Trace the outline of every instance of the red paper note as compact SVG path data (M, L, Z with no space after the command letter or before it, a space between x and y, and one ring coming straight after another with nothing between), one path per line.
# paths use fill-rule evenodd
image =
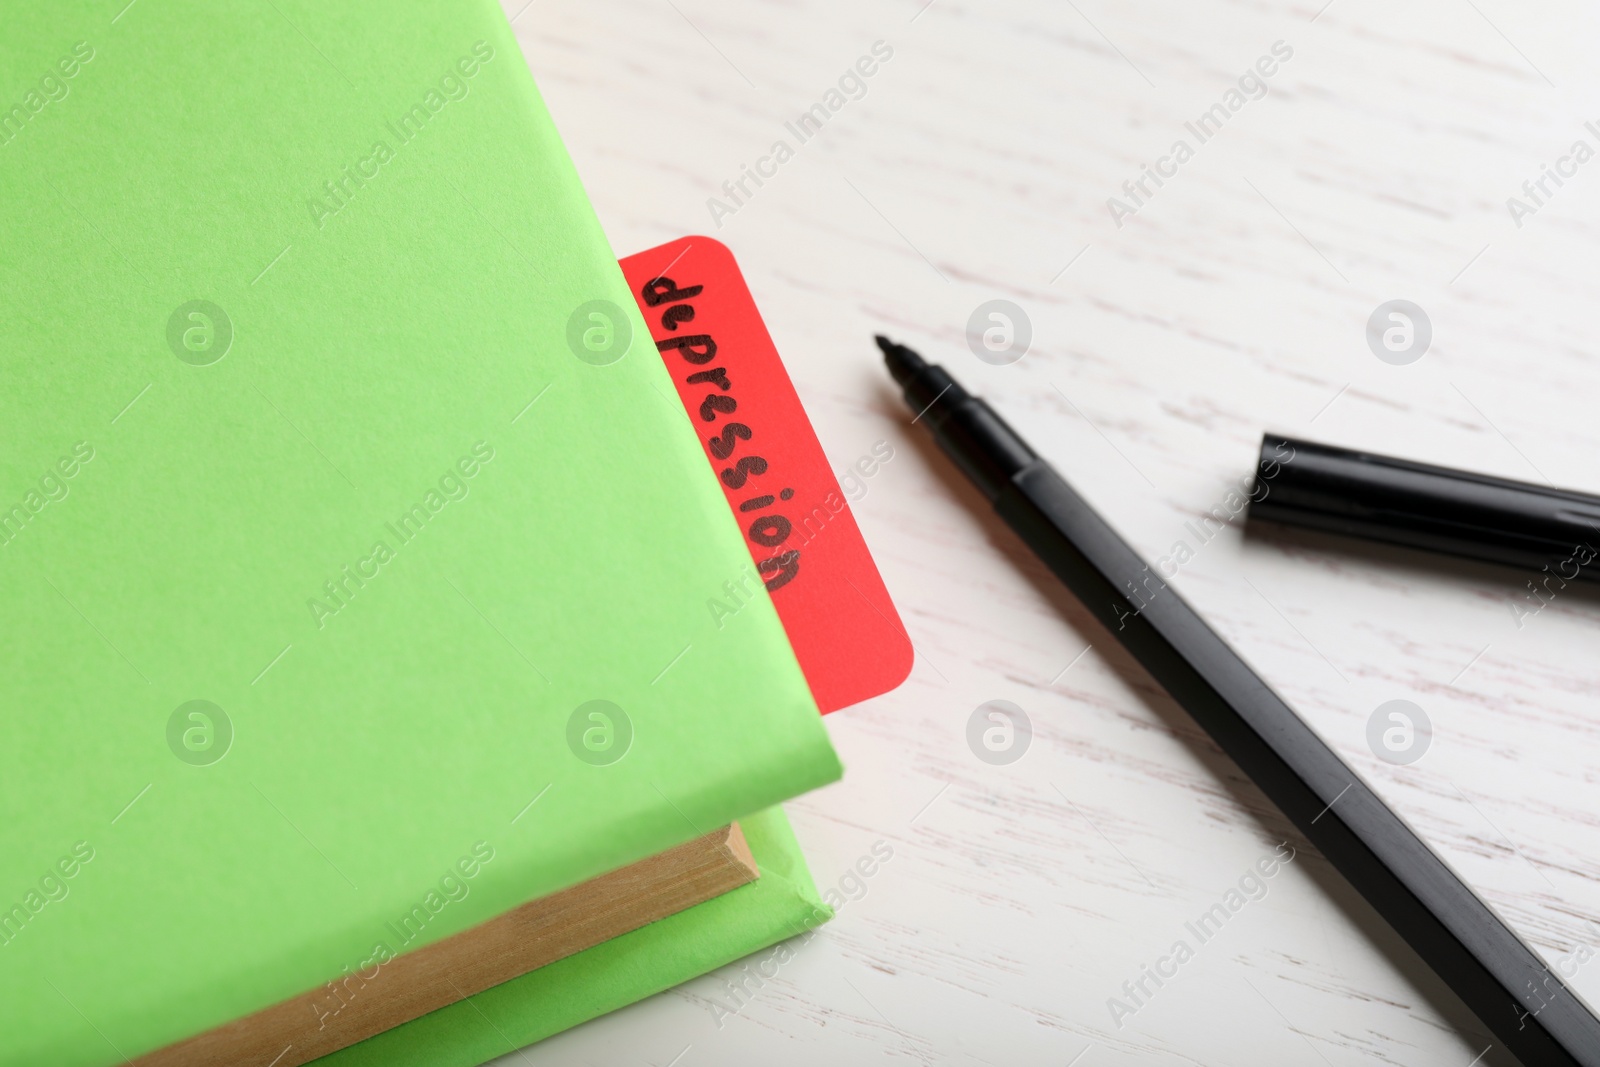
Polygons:
M838 483L730 250L712 238L687 237L621 260L621 267L739 523L752 553L752 571L726 583L706 607L721 625L736 625L736 616L760 584L768 589L819 708L824 714L894 689L912 667L913 649Z

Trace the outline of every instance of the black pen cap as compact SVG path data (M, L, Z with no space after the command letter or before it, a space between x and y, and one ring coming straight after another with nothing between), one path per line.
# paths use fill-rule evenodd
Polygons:
M1580 576L1600 581L1600 497L1279 436L1264 434L1249 519L1273 521L1538 571L1550 564L1565 578Z

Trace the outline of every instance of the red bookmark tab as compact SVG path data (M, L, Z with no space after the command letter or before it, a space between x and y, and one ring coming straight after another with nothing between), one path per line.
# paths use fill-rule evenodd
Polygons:
M730 250L714 239L698 236L684 238L621 260L621 266L679 394L751 550L754 567L742 582L730 582L707 605L721 625L729 625L760 582L768 589L819 709L828 713L894 689L909 675L913 648L843 494Z

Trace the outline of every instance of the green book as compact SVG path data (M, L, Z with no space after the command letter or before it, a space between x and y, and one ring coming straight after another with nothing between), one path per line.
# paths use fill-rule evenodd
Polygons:
M277 0L241 7L190 0L69 1L8 11L0 55L0 586L9 614L0 704L9 710L0 789L0 1066L115 1064L301 993L387 953L406 952L837 778L841 772L776 614L763 598L719 631L703 605L750 557L498 6L491 0Z

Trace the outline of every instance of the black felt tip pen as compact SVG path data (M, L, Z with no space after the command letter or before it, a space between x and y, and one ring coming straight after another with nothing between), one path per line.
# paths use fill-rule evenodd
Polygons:
M1482 901L1064 480L987 403L968 394L949 374L910 349L878 336L886 363L916 417L1021 538L1305 835L1517 1058L1530 1067L1550 1065L1600 1067L1600 1022L1556 974Z

